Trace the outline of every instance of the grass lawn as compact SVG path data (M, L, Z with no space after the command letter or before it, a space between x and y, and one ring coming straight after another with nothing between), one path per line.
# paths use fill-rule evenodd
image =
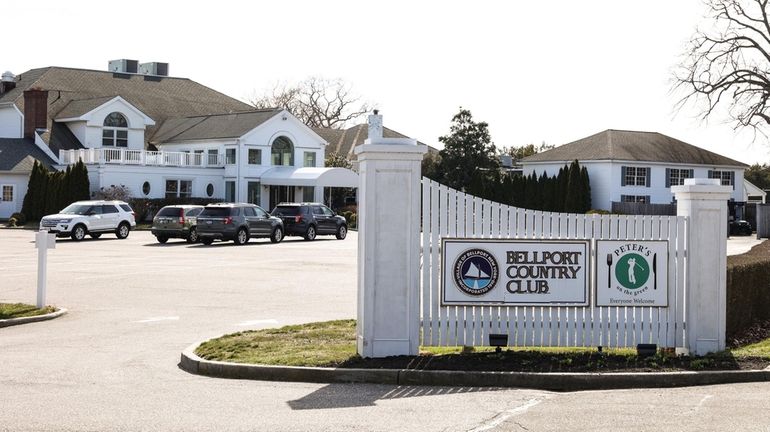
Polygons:
M51 313L56 311L56 308L49 306L39 309L35 306L21 303L0 303L0 319L5 319L27 317L41 315Z
M355 320L341 320L235 333L205 342L196 350L196 354L205 359L238 363L301 366L428 369L433 370L480 370L548 372L629 371L706 370L760 369L770 365L770 339L750 345L702 357L673 355L661 353L645 358L637 357L635 349L610 349L600 353L594 348L510 348L497 354L492 347L422 347L419 356L401 356L382 359L363 359L356 354Z

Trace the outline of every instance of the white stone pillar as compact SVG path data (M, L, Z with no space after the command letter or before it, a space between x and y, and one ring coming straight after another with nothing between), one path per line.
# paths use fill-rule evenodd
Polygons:
M359 239L358 268L357 351L363 357L383 357L397 355L417 355L419 347L419 249L421 182L421 161L428 148L411 139L382 138L382 117L376 112L369 117L369 137L364 144L355 149L359 161L358 216Z
M686 294L686 343L690 353L701 355L726 349L726 253L727 223L727 202L732 194L732 188L728 186L721 186L719 179L686 179L684 185L671 188L677 199L677 215L689 217L689 232L687 245Z

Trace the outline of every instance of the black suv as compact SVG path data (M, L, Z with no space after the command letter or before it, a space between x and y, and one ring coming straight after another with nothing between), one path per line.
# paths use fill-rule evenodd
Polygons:
M337 239L341 240L345 238L348 230L346 221L344 217L337 215L325 205L318 203L280 203L272 210L272 215L280 218L283 222L286 235L292 235L301 236L308 240L314 240L317 235L335 235Z
M284 228L281 219L271 216L262 208L254 204L238 203L221 203L207 205L197 217L197 230L200 242L208 246L216 239L225 240L233 240L236 245L243 245L252 237L269 237L272 243L279 243L284 237Z

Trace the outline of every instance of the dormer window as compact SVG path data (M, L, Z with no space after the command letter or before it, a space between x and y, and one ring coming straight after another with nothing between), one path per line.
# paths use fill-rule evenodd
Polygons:
M271 150L271 159L272 165L294 166L294 150L292 142L286 137L282 136L279 137L273 142Z
M125 116L118 112L113 112L106 117L103 124L103 137L102 144L103 146L124 147L128 147L128 124Z

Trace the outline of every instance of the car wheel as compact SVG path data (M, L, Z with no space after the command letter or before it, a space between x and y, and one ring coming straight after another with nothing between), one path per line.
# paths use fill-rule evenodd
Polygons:
M278 227L276 227L273 231L273 232L270 239L272 243L278 243L282 241L283 237L283 232L282 228Z
M128 223L124 222L120 224L116 230L116 234L117 238L122 239L124 239L128 237L130 231L130 227Z
M306 234L305 232L304 238L305 240L310 241L314 240L316 237L316 230L315 226L311 225L307 228Z
M237 245L242 245L248 242L249 238L249 234L245 228L240 228L237 233L233 241Z
M101 233L92 233L90 234L89 234L91 238L95 239L99 239L101 237Z
M203 238L202 240L201 238L201 243L208 246L212 244L214 240L211 238Z
M71 235L72 240L76 241L80 241L83 240L86 235L87 231L84 225L80 224L77 224L73 229Z
M340 226L337 231L336 236L337 239L342 240L346 238L347 232L347 227L344 225L340 225Z
M168 241L168 237L166 236L161 235L157 236L157 241L162 244L164 244Z
M196 228L192 227L190 230L188 235L186 239L188 243L194 243L198 242L199 239Z

